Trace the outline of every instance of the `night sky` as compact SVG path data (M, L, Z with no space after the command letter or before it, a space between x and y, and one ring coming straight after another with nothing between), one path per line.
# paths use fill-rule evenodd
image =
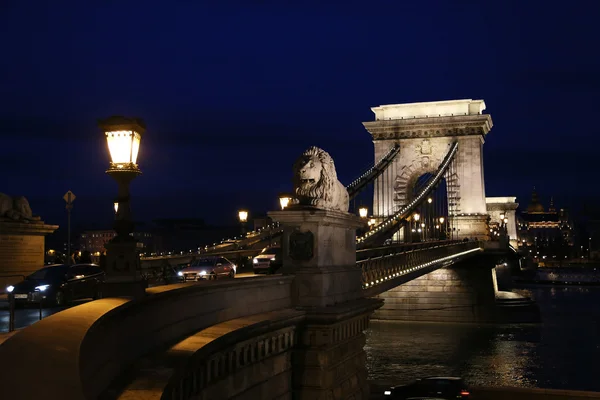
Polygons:
M360 122L374 120L370 107L384 104L472 98L484 99L495 124L485 143L486 195L493 196L516 195L525 206L535 185L544 203L554 194L556 205L574 207L600 198L597 184L599 133L596 122L600 84L600 1L574 2L448 0L444 1L316 1L200 1L42 1L4 0L0 4L0 165L3 171L0 192L28 197L34 211L49 223L66 224L63 194L70 189L77 195L72 217L77 226L110 226L116 185L104 172L108 165L108 153L96 120L115 114L142 117L148 126L138 161L144 174L132 183L133 210L137 220L193 216L214 223L234 223L238 206L248 207L254 214L277 208L277 193L291 190L291 169L294 159L309 145L318 145L333 155L341 182L348 183L373 163L373 144Z

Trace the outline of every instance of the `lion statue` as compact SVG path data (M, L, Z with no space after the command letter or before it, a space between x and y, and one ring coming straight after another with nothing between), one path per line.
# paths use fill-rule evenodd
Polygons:
M293 168L294 176L293 180L295 197L294 204L309 206L322 209L347 212L349 207L349 197L346 188L338 181L334 161L328 153L320 148L313 146L305 151L296 161Z
M0 192L0 218L8 219L16 221L35 221L39 220L39 217L34 217L28 201L25 197L21 196L12 197Z

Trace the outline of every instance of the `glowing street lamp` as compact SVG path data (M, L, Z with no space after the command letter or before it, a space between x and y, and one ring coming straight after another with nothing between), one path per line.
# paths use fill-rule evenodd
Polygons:
M413 215L413 217L415 221L419 221L420 219L420 214L416 213Z
M145 131L145 126L142 120L137 118L130 118L119 116L114 116L99 121L99 126L104 133L110 157L109 169L105 172L112 177L118 183L118 196L116 200L115 210L116 218L114 227L118 236L128 236L133 232L134 226L131 216L130 207L130 197L129 186L131 181L142 173L137 164L137 159L139 151L141 139Z
M439 217L439 220L440 224L443 224L445 219L444 217Z
M133 237L134 225L130 208L130 182L141 173L137 161L142 136L146 129L144 122L138 118L131 118L120 116L113 116L97 122L105 137L110 158L109 166L106 173L118 183L118 195L113 204L115 212L114 230L116 234L105 246L107 250L104 268L106 272L105 282L101 286L101 297L125 296L141 297L145 296L146 281L142 280L139 274L139 258L137 240Z
M428 198L427 201L430 205L432 202L432 198Z
M359 216L362 218L366 218L368 214L368 208L366 207L360 207L359 210Z
M246 210L243 209L238 211L238 217L241 224L241 228L242 238L245 234L245 223L247 222L248 218L248 214L249 214L247 210Z
M279 200L280 204L282 210L286 208L289 204L291 200L291 196L287 194L282 194L279 196Z

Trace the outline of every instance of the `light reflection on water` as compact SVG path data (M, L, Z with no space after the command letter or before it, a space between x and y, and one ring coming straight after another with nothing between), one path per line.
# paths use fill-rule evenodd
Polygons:
M418 323L372 321L367 337L366 354L370 379L400 383L430 375L462 376L471 385L532 387L600 391L600 385L598 361L600 357L600 287L564 287L542 286L527 289L527 293L539 303L543 324L493 325Z

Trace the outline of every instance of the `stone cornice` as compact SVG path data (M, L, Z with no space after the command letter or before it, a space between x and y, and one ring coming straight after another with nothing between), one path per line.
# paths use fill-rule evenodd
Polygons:
M478 135L485 136L491 129L493 125L490 114L482 114L480 115L469 115L441 117L402 119L384 120L365 122L363 124L366 129L372 136L374 140L439 137Z
M505 211L516 210L518 207L519 203L487 203L486 206L487 211Z
M37 221L29 223L20 222L4 221L0 221L0 234L6 234L10 235L14 234L33 235L46 235L54 232L60 226L56 225L48 225L41 221Z

